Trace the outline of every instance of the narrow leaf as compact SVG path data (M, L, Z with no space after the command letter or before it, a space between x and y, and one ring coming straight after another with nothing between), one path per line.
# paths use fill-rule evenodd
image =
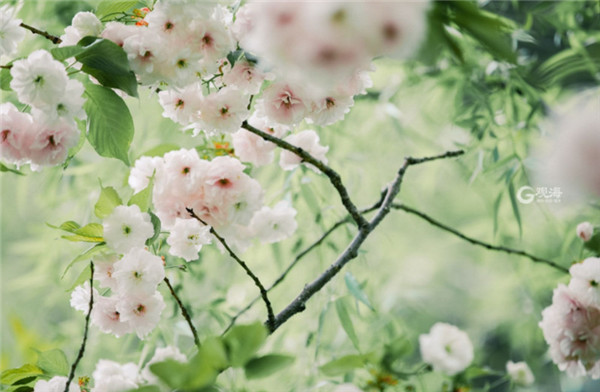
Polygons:
M335 302L336 311L341 324L344 330L352 342L355 348L360 352L359 343L352 321L350 317L345 303L342 297Z
M373 311L375 311L368 298L360 286L360 285L354 276L348 271L345 275L345 281L346 285L350 292L356 299L364 304Z

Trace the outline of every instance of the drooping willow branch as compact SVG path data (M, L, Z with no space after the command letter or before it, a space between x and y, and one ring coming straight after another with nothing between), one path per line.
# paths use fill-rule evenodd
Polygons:
M211 225L210 230L211 234L220 242L228 253L244 270L247 274L254 282L259 289L260 293L267 310L268 320L266 324L270 331L274 331L275 319L271 303L267 295L267 291L259 278L255 275L244 261L237 256L229 246L224 238L219 235ZM197 220L205 226L209 226L205 221L195 214L194 210L190 208L185 208L190 215L190 216Z
M200 341L198 336L197 331L187 310L173 288L168 278L165 275L164 281L178 305L181 311L182 316L184 317L192 333L195 345L199 348L200 346Z
M401 168L399 169L395 178L388 186L380 206L379 206L375 215L366 226L359 226L359 230L348 246L337 259L323 273L310 283L306 285L297 297L275 317L275 321L270 330L274 331L294 315L305 310L307 301L315 294L321 290L333 277L337 275L346 264L351 260L357 257L359 249L370 234L383 220L390 211L393 202L400 190L405 173L410 166L435 160L456 157L461 155L465 152L460 151L450 151L443 154L430 157L418 158L406 158Z
M514 249L503 246L497 246L475 239L464 234L449 226L438 221L424 213L403 204L397 203L393 203L392 208L404 211L419 217L432 225L450 233L474 245L480 246L490 250L516 255L519 255L528 258L534 262L545 264L562 272L569 273L568 269L550 260L544 259L521 250Z
M89 279L90 287L90 294L89 309L85 319L84 333L82 342L77 356L71 367L67 382L66 383L64 392L68 392L70 384L74 377L77 366L80 361L83 357L86 345L89 328L89 324L90 318L92 311L94 302L93 293L94 267L94 263L90 261L90 281Z
M35 34L40 35L44 37L49 40L55 44L59 44L63 41L57 36L52 35L45 31L43 31L31 26L21 22L20 26L30 31Z
M256 128L251 125L245 120L241 127L261 137L265 140L269 141L280 147L293 153L300 157L303 161L311 164L317 168L328 177L330 181L338 193L344 206L352 218L361 229L367 227L368 223L360 213L350 198L346 189L342 182L340 175L334 170L299 147L293 145L281 139L271 135Z

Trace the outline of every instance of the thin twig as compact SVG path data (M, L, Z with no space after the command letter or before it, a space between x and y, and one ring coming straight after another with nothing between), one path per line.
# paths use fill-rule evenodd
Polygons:
M341 199L342 203L346 209L360 229L366 227L368 223L351 200L345 187L342 182L340 175L333 169L314 157L303 149L293 145L281 139L271 135L256 128L251 125L245 120L241 127L261 137L265 140L272 142L281 148L292 152L298 156L304 161L311 164L317 168L328 177L330 181L337 191Z
M431 217L426 214L415 209L399 203L392 204L392 208L404 211L417 216L434 226L453 234L458 237L474 245L480 246L490 250L502 252L510 254L519 255L528 258L534 262L545 264L558 270L565 273L569 273L568 269L550 260L538 257L524 251L510 248L503 246L497 246L475 239L464 234L451 227L440 222Z
M375 216L369 221L367 226L359 226L359 231L347 247L332 265L312 282L306 285L298 296L275 317L275 322L271 331L274 331L294 315L305 310L307 301L316 293L320 291L332 278L338 274L345 265L351 260L357 257L358 250L369 235L381 222L389 212L394 199L399 192L406 171L410 166L434 160L456 157L461 155L465 152L460 151L450 151L443 154L430 157L420 158L406 158L403 165L399 170L394 180L388 185L387 190L379 208Z
M20 26L30 31L35 34L40 35L51 41L55 44L59 44L63 41L57 36L52 35L47 32L40 30L36 28L23 23L21 23Z
M11 69L13 65L11 64L7 64L9 65L0 65L0 69Z
M314 242L297 255L294 259L280 275L271 285L267 290L269 292L281 283L282 283L291 270L295 267L298 262L306 255L318 246L332 233L339 227L351 221L351 219L348 215L346 218L342 219L337 222ZM222 336L234 326L238 318L248 311L261 297L257 296L247 305L232 317L229 324L222 333Z
M268 320L266 324L268 329L272 332L275 324L275 319L273 309L265 288L258 277L253 273L246 263L237 256L229 246L224 238L217 233L211 225L210 228L210 233L221 243L228 253L245 271L259 289L261 296L266 307L267 308ZM194 210L186 207L187 212L194 218L206 226L210 226L205 221L195 214Z
M78 364L83 357L87 340L88 333L89 329L89 323L94 303L93 294L94 267L94 262L90 261L90 281L89 279L90 286L90 294L89 309L85 319L85 323L83 339L77 356L71 367L70 373L67 381L65 387L64 392L69 392L69 387L75 375L76 367L77 369Z
M301 259L322 243L332 233L340 227L345 224L352 222L351 216L346 216L346 217L337 221L314 242L298 254L294 259L280 275L271 285L266 291L269 292L284 281L284 280ZM236 313L231 319L227 327L222 333L222 336L234 326L238 318L248 311L261 297L257 296L243 308ZM383 191L380 200L368 207L359 210L360 214L365 214L375 210L380 207L380 206L386 193L387 192Z
M191 317L187 310L173 288L168 278L165 275L164 281L169 289L172 295L176 301L181 311L182 316L184 317L192 333L195 345L199 348L200 346L200 341L198 337L197 331L192 322Z

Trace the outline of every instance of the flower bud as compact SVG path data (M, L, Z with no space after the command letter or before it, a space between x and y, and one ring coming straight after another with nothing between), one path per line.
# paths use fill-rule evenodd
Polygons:
M590 240L594 232L594 228L592 224L591 223L586 221L579 224L576 229L577 234L582 240L586 242Z

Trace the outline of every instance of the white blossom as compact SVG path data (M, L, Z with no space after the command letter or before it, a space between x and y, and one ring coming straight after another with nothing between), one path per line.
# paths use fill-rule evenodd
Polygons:
M47 381L42 379L38 380L34 386L33 391L36 392L64 392L65 388L68 378L61 376L56 376ZM80 392L80 387L76 383L72 381L69 386L68 392Z
M155 291L157 286L165 277L163 262L161 258L142 248L134 248L125 254L122 258L114 264L114 270L112 275L116 281L117 290L120 295L152 295Z
M12 56L16 51L17 45L22 41L25 36L25 29L19 26L23 20L15 18L15 10L7 5L0 7L0 58L3 56Z
M87 314L89 310L90 298L90 284L88 280L85 283L76 287L71 294L70 305L75 309L82 312ZM94 301L98 301L99 296L98 292L94 287L93 292Z
M200 115L197 123L195 127L208 133L232 133L238 130L241 126L243 121L247 119L249 115L248 105L249 97L233 87L225 87L217 92L204 97L200 104Z
M297 223L295 219L296 210L285 201L280 201L272 208L265 206L254 214L250 225L252 228L254 235L258 237L262 243L271 243L278 242L292 235L297 228Z
M104 231L104 238L108 246L120 253L125 253L133 248L142 247L147 239L153 236L154 231L149 214L141 212L137 205L129 206L117 206L110 215L105 218L103 223Z
M65 94L68 78L64 66L58 61L53 59L50 53L44 50L36 50L30 54L27 58L15 61L10 71L12 78L10 86L16 93L19 101L34 106L40 106L51 105L59 99Z
M423 361L433 366L435 371L439 371L451 376L456 374L467 368L472 362L474 355L472 344L467 334L459 329L455 326L444 323L436 323L431 329L429 334L423 334L419 336L419 342L421 354Z
M506 364L506 370L513 383L519 386L523 386L525 387L533 385L535 379L533 374L526 362L519 362L515 363L509 360Z
M147 187L150 179L154 174L157 169L162 163L162 157L153 157L143 156L136 160L134 166L131 170L128 182L129 186L134 190L134 193L138 193Z
M92 323L98 327L102 332L114 334L117 338L131 332L132 332L132 325L129 323L121 319L120 311L116 309L119 299L117 296L108 297L102 296L94 297L94 305L91 317Z
M102 359L98 361L98 362L92 375L94 380L94 387L90 390L93 392L121 392L137 388L138 386L138 367L133 363L127 363L122 365L113 361Z
M582 222L576 227L576 231L579 238L580 237L585 242L589 241L592 237L594 232L594 226L589 222Z
M285 139L288 143L301 148L312 156L326 165L328 161L325 155L330 148L319 144L320 140L318 134L313 130L305 130L303 131L289 136ZM302 158L292 152L287 150L282 150L280 157L280 166L285 170L292 170L297 167L302 163ZM318 171L311 163L306 165L313 170Z
M591 257L584 260L580 263L573 264L569 271L571 275L571 280L568 286L572 293L577 296L579 300L585 303L586 305L600 307L600 258Z
M198 258L198 253L204 245L211 243L210 226L203 225L195 219L181 219L177 218L170 232L167 242L170 246L169 253L175 256L180 257L189 262Z
M123 322L127 322L136 333L141 340L154 329L160 320L160 316L165 306L163 298L159 292L155 292L153 295L137 296L130 295L121 297L117 305L117 309Z

